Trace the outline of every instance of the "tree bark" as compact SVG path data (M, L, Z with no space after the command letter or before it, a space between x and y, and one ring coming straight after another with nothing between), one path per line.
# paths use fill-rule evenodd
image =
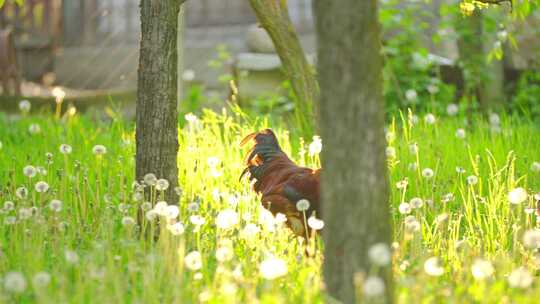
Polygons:
M374 272L369 270L375 269L368 258L368 251L372 245L382 242L390 246L391 238L391 225L389 207L389 191L385 153L384 112L382 93L382 62L380 54L380 32L377 13L377 0L314 0L318 46L318 72L321 89L320 120L321 134L323 138L321 193L322 197L322 216L326 224L323 233L325 245L324 276L328 293L344 303L356 303L355 289L354 274L377 275L385 281L385 292L376 300L384 303L393 303L393 288L390 265Z
M170 185L165 194L165 200L171 204L178 204L178 197L174 190L178 183L177 155L178 151L177 90L177 42L178 16L183 0L141 0L140 4L141 14L141 36L138 75L138 81L136 127L136 177L140 182L147 173L153 173L159 178L167 179Z
M288 12L287 1L279 0L250 0L251 5L255 12L260 25L267 31L272 40L283 67L286 76L289 80L296 99L296 117L304 130L309 130L313 124L314 114L318 113L319 93L319 88L314 70L310 65L303 49Z

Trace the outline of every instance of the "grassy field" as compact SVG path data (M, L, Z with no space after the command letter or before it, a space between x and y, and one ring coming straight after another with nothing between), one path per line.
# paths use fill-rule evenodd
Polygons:
M220 113L206 111L200 117L188 115L180 133L179 174L182 196L178 209L159 203L162 184L149 178L134 185L134 126L117 118L106 123L78 115L66 116L58 120L49 115L29 116L14 120L0 114L0 303L239 303L316 303L325 301L321 272L321 241L309 245L318 247L315 257L306 257L302 245L292 237L281 221L270 216L261 208L246 179L239 181L245 150L239 147L240 139L254 130L271 126L279 135L283 148L300 164L319 167L318 154L309 153L311 140L292 136L293 126L251 118L237 110L228 109ZM462 110L451 116L446 113L414 116L411 112L396 116L389 125L387 132L389 168L392 190L391 200L394 225L394 242L391 247L399 303L537 303L540 291L536 276L540 261L534 250L540 243L540 233L533 230L536 225L534 193L540 190L540 138L537 128L525 118L492 116L488 118L466 115ZM136 224L137 210L140 205L147 211L143 225L155 225L155 217L162 217L161 236L157 242L138 237ZM364 276L358 274L358 293L373 294L374 288L365 289ZM152 202L144 202L143 192L151 193Z

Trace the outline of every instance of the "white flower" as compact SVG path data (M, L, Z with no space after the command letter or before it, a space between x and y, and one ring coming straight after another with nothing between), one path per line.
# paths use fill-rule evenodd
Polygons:
M478 182L478 177L474 175L471 175L466 178L467 184L473 186L471 185L476 185Z
M456 172L456 173L461 174L465 173L467 171L463 168L458 166L455 168Z
M502 30L498 32L497 33L497 37L500 41L505 42L508 36L508 32L506 30Z
M121 221L123 226L128 227L130 227L134 225L135 223L135 219L132 217L128 216L124 216Z
M160 202L157 202L153 209L158 215L162 216L166 216L167 209L168 205L167 202L163 201L158 201Z
M213 169L217 168L217 167L220 163L221 162L219 158L214 156L212 156L208 158L207 161L208 166Z
M163 213L163 217L164 215L168 220L172 220L176 219L179 215L179 210L178 206L174 205L168 205L165 209Z
M30 134L35 135L40 133L41 131L41 129L39 125L34 123L30 125L28 130Z
M510 286L510 287L517 288L525 289L529 287L533 282L533 277L529 271L523 267L520 267L511 272L511 273L508 277L508 282Z
M172 234L176 236L181 235L183 234L185 230L184 225L180 222L178 222L167 226L167 228L170 232Z
M66 155L71 153L72 151L72 147L70 145L66 144L61 144L59 148L59 150L61 153Z
M184 116L186 120L189 123L195 123L198 119L198 117L192 113L188 113Z
M406 233L411 234L413 234L419 231L420 231L421 227L420 222L415 218L411 216L412 217L407 220L407 218L405 222L405 227Z
M435 94L439 92L439 87L437 85L433 84L429 84L427 87L428 92L431 94Z
M188 211L191 212L197 212L199 209L199 203L195 201L194 201L190 203L189 203L187 207Z
M491 262L486 260L480 259L476 259L471 267L471 271L473 276L476 280L483 280L487 278L491 277L494 272L494 268Z
M444 269L440 264L440 260L436 257L432 257L428 259L427 259L424 264L424 270L428 275L433 276L440 276L444 274Z
M526 190L524 188L518 187L509 192L508 197L509 202L512 204L520 204L527 200L528 195Z
M184 261L185 264L187 268L193 271L195 271L201 269L202 265L202 258L200 252L196 251L192 251L185 256Z
M65 257L66 261L70 264L77 264L79 261L79 256L76 251L70 250L65 250Z
M55 199L53 199L49 204L49 209L54 212L60 212L62 209L62 201Z
M28 177L31 178L35 177L37 173L37 171L35 167L30 165L28 165L23 168L23 174Z
M165 179L158 179L155 186L157 191L164 191L168 189L169 187L169 181Z
M19 218L23 220L30 218L32 215L32 210L29 208L20 208L19 211Z
M410 204L411 207L415 209L421 208L424 204L423 200L421 198L415 197L416 198L412 198L409 204Z
M157 181L157 177L152 173L147 173L143 178L144 183L150 186L154 186L155 185Z
M105 146L101 145L95 145L92 150L93 154L97 156L99 156L103 155L107 153L107 148Z
M322 141L320 137L321 136L313 136L313 141L309 146L309 155L312 156L319 154L322 150Z
M38 181L35 185L35 188L36 192L41 193L47 192L49 188L49 186L46 182L42 181Z
M282 276L286 275L288 271L286 262L284 260L274 257L269 257L260 263L259 268L262 277L269 280L273 280Z
M409 153L415 155L413 154L417 154L419 149L418 148L418 144L416 143L413 143L409 144Z
M320 220L313 216L310 216L308 220L308 226L315 230L321 230L324 226L324 221Z
M369 249L368 254L369 258L372 262L373 263L379 266L386 266L390 264L392 256L391 257L391 252L389 246L385 243L379 243L372 245Z
M442 213L436 216L438 217L435 218L435 222L438 224L440 224L446 221L448 218L449 217L448 213Z
M296 206L297 210L302 212L308 210L310 206L310 202L306 199L300 199L296 204Z
M446 109L449 116L453 116L457 114L459 110L459 106L453 103L449 103L451 104L448 104Z
M148 211L152 209L152 203L150 202L143 202L141 205L141 209L144 211Z
M226 262L232 259L233 257L233 253L230 247L226 246L221 246L223 247L219 247L216 251L216 259L220 262Z
M190 221L193 225L197 226L201 226L207 221L202 216L198 215L193 215L191 216L190 217Z
M27 100L21 100L19 103L19 108L21 112L25 113L25 114L29 112L31 108L31 103Z
M436 122L436 118L434 114L429 113L424 116L424 121L428 124L434 124Z
M375 276L369 276L365 281L363 285L363 293L365 297L370 298L381 296L385 291L385 284L382 278Z
M241 237L246 239L250 239L255 237L260 231L260 228L256 225L252 223L248 223L242 230L241 233Z
M397 150L393 147L390 146L386 148L386 156L390 159L395 159L397 155L396 151Z
M406 189L408 185L408 181L407 179L403 179L403 180L397 182L396 184L396 188L399 189Z
M152 209L152 210L147 211L145 214L146 219L151 222L153 222L159 215L156 211Z
M45 287L49 284L51 280L51 276L49 273L45 272L39 272L34 275L32 280L32 284L34 287L35 288L40 288Z
M399 206L399 212L402 214L409 214L412 210L412 209L409 203L405 202L402 202Z
M466 136L466 131L462 128L460 128L456 130L455 136L460 139L464 139Z
M185 69L182 74L182 80L186 82L190 82L194 80L195 78L195 72L193 70L189 69Z
M426 168L422 170L422 176L427 179L429 179L433 177L434 176L434 172L433 170L429 168Z
M10 211L14 209L14 203L11 201L5 201L4 204L4 210L6 211Z
M408 102L409 101L411 103L415 103L417 100L418 95L415 89L409 89L405 92L405 96Z
M238 223L239 219L237 212L231 209L226 209L224 210L219 212L216 218L216 226L221 229L229 229L236 225Z
M51 92L52 94L55 98L57 103L62 103L62 102L66 95L65 91L62 88L58 87L54 87Z
M535 162L537 161L533 162L531 166L531 170L534 172L540 172L540 162Z
M16 293L23 293L27 286L27 284L26 280L23 274L19 272L9 272L5 275L4 280L4 289L9 292Z
M526 231L523 236L523 242L524 246L530 249L535 249L540 248L540 230L538 229L532 229Z
M495 113L491 113L489 116L489 121L492 126L499 126L500 124L500 119L499 115Z

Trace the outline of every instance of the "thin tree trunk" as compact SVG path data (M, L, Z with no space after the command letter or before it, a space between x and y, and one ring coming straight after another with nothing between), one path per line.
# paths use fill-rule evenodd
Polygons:
M285 74L289 80L293 91L297 100L296 107L296 117L302 125L305 131L311 127L314 114L318 113L319 93L319 88L314 70L310 65L303 49L288 12L287 1L263 0L249 0L257 16L258 20L261 25L268 33L272 40L278 55L282 63Z
M345 303L357 302L355 290L354 275L374 275L385 280L385 292L377 299L382 303L393 303L393 286L391 276L391 267L387 266L374 273L368 254L370 247L377 243L384 243L390 246L391 238L391 225L389 209L389 193L385 152L384 115L382 92L382 62L380 54L379 26L377 16L377 0L314 0L318 46L318 72L321 89L320 124L324 145L322 156L323 167L321 184L322 202L322 215L326 224L323 234L325 245L324 275L327 289L330 295Z
M153 173L159 178L167 179L170 184L164 199L171 204L178 204L178 197L174 190L178 183L177 155L178 151L177 94L177 43L178 17L180 6L184 1L172 0L141 0L140 4L141 14L141 35L138 77L136 142L136 177L140 182L147 173Z

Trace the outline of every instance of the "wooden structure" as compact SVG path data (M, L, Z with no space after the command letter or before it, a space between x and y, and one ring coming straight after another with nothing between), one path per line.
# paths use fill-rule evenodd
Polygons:
M4 29L0 31L0 71L2 71L0 74L0 83L2 86L2 93L5 95L20 95L20 81L19 72L17 64L16 53L15 48L13 42L13 38L11 29Z

